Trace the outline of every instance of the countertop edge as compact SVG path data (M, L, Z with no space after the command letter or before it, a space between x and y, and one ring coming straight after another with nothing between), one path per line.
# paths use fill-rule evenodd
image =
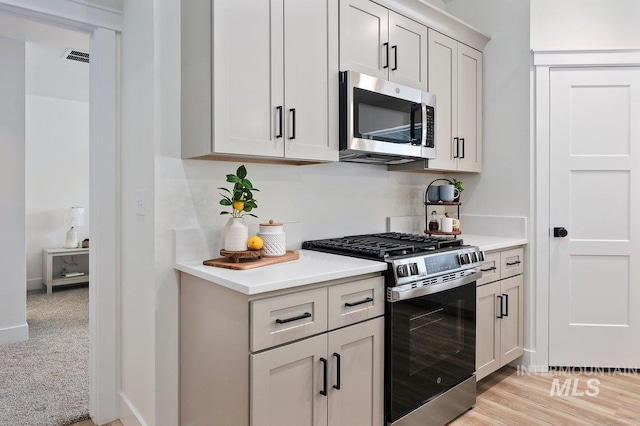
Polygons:
M463 234L461 237L464 243L465 244L477 246L482 250L487 252L512 248L523 246L528 244L528 238L496 237L487 235Z

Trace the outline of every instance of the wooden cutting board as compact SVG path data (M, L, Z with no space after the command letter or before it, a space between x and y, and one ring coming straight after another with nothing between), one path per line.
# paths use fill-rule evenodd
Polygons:
M276 257L263 257L259 259L241 259L237 264L231 259L222 257L222 258L211 259L203 261L204 265L224 268L236 270L244 270L256 268L279 263L300 259L298 251L288 250L285 255Z

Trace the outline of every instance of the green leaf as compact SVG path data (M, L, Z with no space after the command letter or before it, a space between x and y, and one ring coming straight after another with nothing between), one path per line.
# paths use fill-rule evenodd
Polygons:
M231 182L236 183L240 181L240 179L238 176L231 174L227 174L226 177L227 182Z
M252 183L247 179L242 178L240 181L244 187L248 188L249 189L253 189Z
M226 211L222 211L221 213L220 211L220 215L230 214L232 214Z
M231 206L232 204L233 203L229 200L225 198L220 200L219 203L220 204L224 206Z
M253 197L253 195L250 190L246 190L244 191L245 195L245 200L251 200Z
M231 191L228 189L223 187L220 187L216 189L223 190L230 193Z
M259 217L251 213L247 213L247 215L257 218Z
M252 206L245 204L244 209L245 212L250 212L253 208Z
M254 200L250 200L248 201L244 204L253 208L257 208L257 205L255 201Z
M236 174L240 179L244 179L246 177L247 173L246 169L244 165L241 165L237 170Z

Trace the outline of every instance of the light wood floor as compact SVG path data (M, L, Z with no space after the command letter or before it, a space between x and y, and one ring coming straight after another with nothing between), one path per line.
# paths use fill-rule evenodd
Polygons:
M597 372L589 374L579 371L575 374L570 374L564 371L539 374L518 372L514 367L505 367L479 382L477 401L474 408L452 422L450 426L533 426L541 425L584 426L609 425L640 425L640 371L635 374L620 374L620 372ZM95 426L91 419L70 426ZM107 426L123 426L119 420ZM588 382L591 378L600 382ZM568 379L568 386L562 389Z
M552 425L575 426L606 425L640 425L640 373L623 375L618 372L594 372L589 375L579 371L575 374L560 372L542 374L520 373L513 367L504 367L478 383L478 395L475 407L451 423L452 426L480 426L493 425L520 426ZM559 392L567 379L571 380L567 388ZM599 383L593 381L588 383L588 379L597 379Z

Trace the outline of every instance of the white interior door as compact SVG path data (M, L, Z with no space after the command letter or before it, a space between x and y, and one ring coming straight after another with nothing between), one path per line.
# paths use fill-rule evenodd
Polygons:
M639 367L640 360L640 275L633 263L639 261L640 240L638 235L640 152L640 69L629 67L610 68L552 69L550 73L550 224L553 237L553 227L566 227L569 236L550 239L549 366Z

